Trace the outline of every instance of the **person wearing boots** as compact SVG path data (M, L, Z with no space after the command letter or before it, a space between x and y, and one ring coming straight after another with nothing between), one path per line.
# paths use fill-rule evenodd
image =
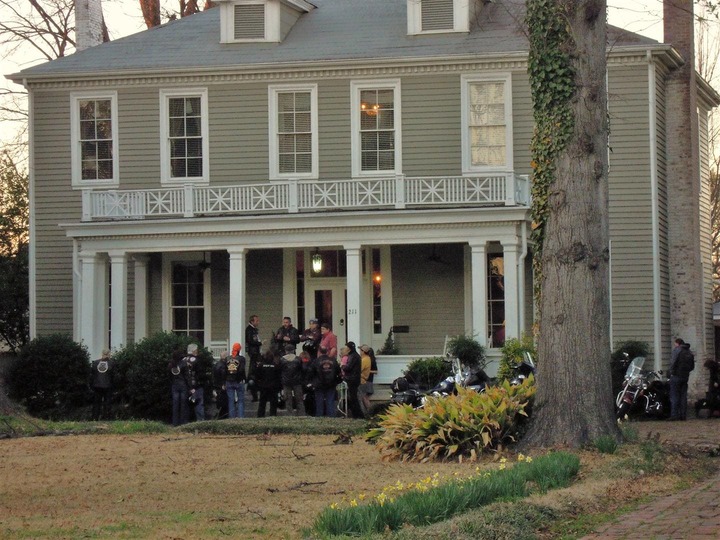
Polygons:
M252 396L252 401L257 403L258 397L258 390L255 384L255 376L254 369L262 360L260 353L262 342L259 336L259 324L260 320L258 315L253 315L249 318L249 322L245 330L245 348L249 367L248 370L248 388Z
M224 368L224 388L226 392L228 405L228 414L229 418L240 418L244 417L245 384L246 376L246 358L240 354L241 346L239 343L234 343L232 349L232 354L226 360Z
M256 381L259 393L259 397L257 413L257 417L265 417L266 406L269 402L269 412L270 416L277 416L277 399L279 390L281 386L280 377L280 366L273 353L269 351L262 356L262 360L258 365L255 373Z
M189 393L189 400L194 409L196 421L205 421L204 396L204 388L202 384L202 374L200 371L199 361L197 356L198 352L198 344L190 344L187 348L187 354L184 359L187 366L187 370Z
M347 361L342 368L344 379L348 386L347 395L349 412L352 414L353 418L359 419L364 417L359 401L359 388L361 381L361 359L356 349L356 344L353 342L347 342L340 353L347 356Z
M288 343L285 347L285 354L281 359L281 378L286 408L286 414L292 414L294 401L296 406L296 416L304 416L303 390L304 376L302 362L300 358L295 354L295 345Z

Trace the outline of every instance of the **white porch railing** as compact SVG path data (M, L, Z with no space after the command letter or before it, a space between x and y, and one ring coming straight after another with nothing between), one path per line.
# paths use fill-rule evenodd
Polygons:
M294 180L218 187L186 185L182 187L141 190L83 190L83 221L177 217L192 217L206 215L277 213L291 213L364 208L406 208L466 206L525 206L530 204L529 177L508 173L484 176L407 177L401 174L395 177L351 180L321 181L300 181Z

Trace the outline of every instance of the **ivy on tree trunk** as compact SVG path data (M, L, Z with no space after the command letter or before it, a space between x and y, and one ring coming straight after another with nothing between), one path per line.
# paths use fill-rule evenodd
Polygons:
M530 39L529 70L536 130L532 144L533 188L533 235L536 253L536 295L539 301L538 386L532 424L524 442L530 446L583 445L603 435L620 436L614 417L609 360L609 319L608 144L606 73L606 2L602 0L527 0L527 22Z

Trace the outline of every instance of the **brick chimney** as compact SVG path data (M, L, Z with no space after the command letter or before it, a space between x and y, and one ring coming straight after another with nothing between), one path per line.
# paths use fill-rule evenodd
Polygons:
M102 27L103 17L102 13L101 0L74 0L75 8L75 32L76 50L80 51L99 44L103 42L103 31Z
M709 268L711 260L703 261L701 230L702 197L699 146L699 132L697 106L697 87L695 61L693 0L664 0L664 41L678 51L685 63L669 73L666 83L666 129L669 272L670 282L671 338L680 337L690 344L696 355L696 366L701 366L707 354L712 354L711 342L712 336L708 329L711 305L703 263ZM690 394L699 393L699 386L691 379ZM699 382L702 368L694 370L693 378Z

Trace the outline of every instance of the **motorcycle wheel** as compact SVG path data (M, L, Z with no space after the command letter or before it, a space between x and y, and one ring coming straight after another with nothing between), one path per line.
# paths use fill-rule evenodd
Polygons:
M622 420L627 416L630 410L631 406L631 404L623 401L620 405L616 410L616 418Z

